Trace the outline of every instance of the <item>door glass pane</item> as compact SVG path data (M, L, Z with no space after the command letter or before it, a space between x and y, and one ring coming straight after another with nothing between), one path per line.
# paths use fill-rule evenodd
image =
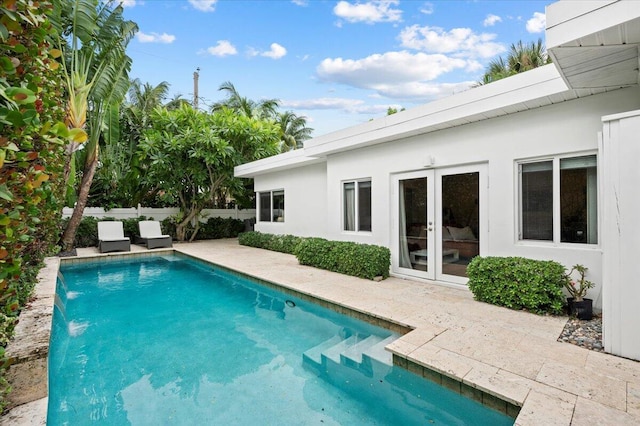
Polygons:
M371 181L364 181L362 182L358 182L358 230L361 231L371 231Z
M552 161L543 161L545 162L530 163L521 165L521 221L522 225L521 234L521 239L544 240L553 240L553 180Z
M480 233L479 208L479 172L446 175L442 175L442 272L449 275L466 276L466 269L471 259L479 254L479 237Z
M348 183L344 183L344 231L355 231L355 182L350 182Z
M399 216L400 220L399 233L399 267L427 271L428 262L427 241L428 236L427 227L427 204L428 200L427 187L427 177L421 178L401 180L399 185L400 207Z
M259 192L260 215L260 221L271 222L271 192Z
M560 195L561 227L561 242L597 244L597 180L596 155L562 159L560 159Z

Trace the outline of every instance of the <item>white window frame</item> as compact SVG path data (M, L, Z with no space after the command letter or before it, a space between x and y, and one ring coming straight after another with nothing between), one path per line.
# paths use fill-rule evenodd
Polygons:
M257 191L257 198L256 196L257 204L257 222L268 223L284 223L285 219L284 211L283 210L282 221L273 221L274 213L274 193L278 192L282 192L283 197L285 197L285 189L275 189L273 190ZM261 200L261 194L269 194L270 203L270 207L269 220L262 220L261 215L262 211Z
M601 242L600 223L601 214L600 207L601 196L600 191L600 159L597 151L582 152L526 159L516 161L516 189L517 193L516 202L517 203L515 211L517 216L516 241L521 244L542 244L559 245L573 247L579 246L588 247L599 247ZM586 243L562 242L561 205L560 176L560 161L564 159L582 157L587 156L596 156L596 197L597 201L596 212L596 226L597 243ZM523 202L522 185L522 165L552 161L552 183L553 205L552 213L553 223L553 240L544 240L526 239L522 238L523 221L522 200Z
M341 189L340 193L341 197L341 224L342 232L349 233L371 234L374 226L371 226L371 230L368 231L364 230L359 230L360 228L359 187L360 183L369 183L371 190L371 198L373 198L373 194L372 189L373 187L371 178L362 178L358 179L345 180L341 182ZM354 230L347 230L345 218L346 214L345 195L345 184L354 183L355 198L354 203ZM370 205L371 215L370 220L372 220L373 213L372 204L373 204L371 199L371 207Z

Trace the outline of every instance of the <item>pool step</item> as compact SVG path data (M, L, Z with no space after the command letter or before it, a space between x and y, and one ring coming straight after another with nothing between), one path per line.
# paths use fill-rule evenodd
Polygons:
M363 359L363 355L364 351L368 350L378 343L383 340L383 338L375 335L371 335L366 338L359 341L353 345L349 347L341 353L341 362L344 364L354 363L355 364L361 364Z
M387 365L393 365L393 356L391 352L385 350L385 347L394 341L399 337L393 335L379 341L364 351L363 352L363 357L367 357L374 360Z
M322 363L322 352L334 346L344 339L339 336L333 336L332 338L308 350L303 353L303 361L307 361L320 366Z
M373 335L364 337L355 335L345 338L335 336L303 353L303 365L320 374L325 374L346 367L357 371L369 377L385 373L392 366L392 355L383 348L398 337L392 336L385 338Z

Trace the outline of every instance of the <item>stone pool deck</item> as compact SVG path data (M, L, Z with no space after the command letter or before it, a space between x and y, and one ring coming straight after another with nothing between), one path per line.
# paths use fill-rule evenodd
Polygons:
M521 406L516 425L640 425L640 363L556 341L567 321L567 317L547 317L514 311L475 301L469 291L429 283L391 277L378 283L299 265L294 256L241 246L232 239L173 245L175 250L282 286L325 302L337 309L375 317L380 324L394 324L412 329L386 348L395 354L394 361L445 386L500 409L512 410ZM18 406L0 419L0 425L45 424L47 400L42 398ZM55 281L56 260L40 281ZM96 249L80 249L79 257L96 256ZM132 247L132 253L148 251L144 248Z

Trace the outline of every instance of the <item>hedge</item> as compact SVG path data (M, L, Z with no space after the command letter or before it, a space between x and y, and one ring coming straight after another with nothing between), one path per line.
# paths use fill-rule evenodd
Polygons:
M478 256L471 261L467 268L467 272L469 279L468 286L477 300L517 310L525 310L540 314L562 314L565 302L565 297L562 290L565 279L565 267L558 262L536 260L519 257L482 257Z
M298 245L304 238L291 235L285 235L267 234L253 231L240 234L239 237L239 243L242 245L265 249L290 254L295 254L295 250Z
M200 228L196 237L196 240L228 238L236 238L238 234L244 230L244 222L237 219L215 217L217 218L211 218L205 223L200 224ZM109 217L99 219L87 216L82 219L77 232L74 243L74 247L94 247L98 245L97 223L100 221L112 221L117 219ZM139 221L146 220L152 220L154 219L141 216L137 218L126 219L120 220L123 222L124 234L133 241L139 234ZM171 218L167 218L161 222L161 228L164 233L176 240L175 221ZM69 219L65 219L61 221L61 230L64 230Z
M360 244L352 242L338 241L331 241L319 238L305 238L288 235L282 235L266 234L254 231L240 234L239 243L243 245L287 253L296 255L300 264L311 266L353 276L369 279L373 279L377 277L387 278L389 276L390 252L388 248L374 245Z

